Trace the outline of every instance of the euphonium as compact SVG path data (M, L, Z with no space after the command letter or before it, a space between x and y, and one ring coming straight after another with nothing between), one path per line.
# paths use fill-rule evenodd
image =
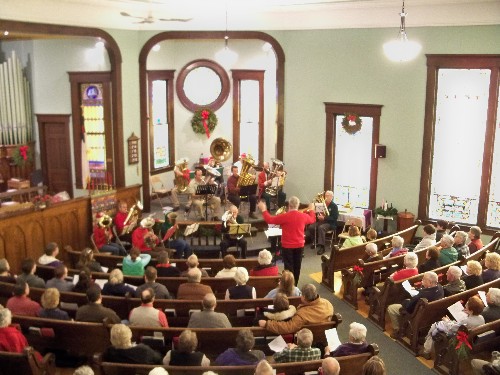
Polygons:
M316 197L315 197L313 201L317 203L322 203L323 211L323 215L325 216L329 216L329 211L326 203L324 197L324 192L325 194L324 190L322 193L318 193Z
M227 227L227 224L235 224L237 223L235 218L230 210L227 210L222 216L221 220L224 222L224 227Z
M177 167L179 171L183 173L183 176L176 175L174 179L176 188L177 188L177 191L181 193L185 192L188 188L189 182L189 180L184 177L185 172L186 173L188 169L187 168L189 160L187 158L183 158L177 161L176 162L176 167Z
M251 170L250 169L255 163L255 162L251 155L247 155L247 157L243 159L242 160L242 166L240 174L237 183L236 187L253 185L255 180L255 176L247 171Z
M124 233L121 234L123 234L129 233L133 230L133 225L128 225L132 223L137 223L142 212L143 206L140 201L137 201L130 209L126 218L124 222L124 228L125 226Z

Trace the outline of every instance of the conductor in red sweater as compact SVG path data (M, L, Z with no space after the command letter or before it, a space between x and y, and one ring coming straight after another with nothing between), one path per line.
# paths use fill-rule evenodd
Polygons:
M262 213L264 220L269 224L276 224L281 226L282 232L282 253L285 269L290 271L294 274L296 286L299 280L304 244L304 230L306 225L314 223L316 219L313 204L304 212L297 211L301 201L295 196L290 198L288 205L288 212L276 216L272 216L268 213L265 202L259 202L258 206Z

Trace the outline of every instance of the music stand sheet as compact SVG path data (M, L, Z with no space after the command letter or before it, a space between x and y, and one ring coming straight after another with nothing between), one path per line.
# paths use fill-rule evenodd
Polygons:
M251 224L229 224L228 227L228 233L231 235L237 235L246 234L250 235L251 228Z

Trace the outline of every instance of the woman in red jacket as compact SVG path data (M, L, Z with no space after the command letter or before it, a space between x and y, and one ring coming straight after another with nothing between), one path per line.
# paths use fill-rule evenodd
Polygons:
M272 254L268 250L264 249L264 250L260 251L258 257L258 261L259 265L250 270L250 276L278 276L279 272L278 266L272 262Z
M264 220L269 224L276 224L281 226L282 232L282 243L284 268L291 271L294 275L296 285L299 279L304 245L304 230L306 225L314 223L316 219L314 209L314 205L311 203L305 212L297 211L301 201L294 196L290 198L288 205L288 212L275 216L271 216L268 211L264 202L259 202L258 206L262 213Z

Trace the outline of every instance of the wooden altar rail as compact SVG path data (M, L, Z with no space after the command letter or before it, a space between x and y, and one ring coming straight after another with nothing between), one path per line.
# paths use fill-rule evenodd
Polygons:
M29 202L37 195L45 195L47 191L47 186L43 185L45 186L40 186L32 187L24 189L20 189L12 192L8 192L0 193L0 201L10 201L10 200L18 202Z
M22 212L0 220L0 258L6 258L9 262L12 272L17 274L21 272L21 263L23 259L28 258L38 259L43 253L45 245L50 242L57 242L61 251L67 244L76 249L82 249L90 245L91 223L90 197L86 196L54 204L41 211ZM129 187L121 188L116 193L117 200L124 200L129 203L135 203L140 196L141 185L134 185Z

